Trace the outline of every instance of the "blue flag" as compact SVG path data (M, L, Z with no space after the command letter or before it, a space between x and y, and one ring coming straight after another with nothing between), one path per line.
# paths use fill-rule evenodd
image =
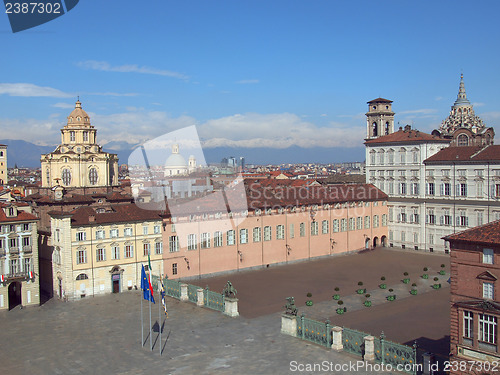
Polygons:
M153 302L151 303L155 303L154 296L153 298L152 292L148 278L145 271L144 265L142 265L141 278L141 288L143 291L143 295L144 299Z

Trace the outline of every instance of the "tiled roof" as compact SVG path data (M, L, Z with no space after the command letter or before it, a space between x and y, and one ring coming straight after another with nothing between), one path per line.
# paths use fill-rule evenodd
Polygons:
M8 204L1 203L0 206L0 223L12 222L25 221L31 221L38 220L38 219L35 215L22 211L18 211L16 217L7 217L2 207L6 207L10 205Z
M445 139L413 129L406 131L401 129L396 132L373 139L367 140L365 144L393 143L400 143L421 142L425 142L429 141L438 142L449 143L450 141Z
M67 215L71 216L71 220L72 226L79 226L93 224L104 224L130 222L140 222L152 220L161 220L160 212L155 210L148 210L142 209L133 204L123 204L121 205L113 205L107 209L110 211L103 213L97 213L95 209L91 207L81 207L72 211L69 213L50 212L49 214L54 217L61 215ZM90 221L92 217L96 217L94 221Z
M365 201L382 200L387 199L387 195L371 184L356 184L325 186L319 186L279 187L271 188L262 186L259 181L250 183L246 185L247 202L249 209L277 207L288 207L297 206L330 204L357 201Z
M453 234L443 237L443 239L451 242L456 241L475 242L483 244L491 244L500 245L500 220L493 222L462 231L458 233Z
M322 185L323 184L344 184L355 183L364 184L366 181L366 176L363 174L334 174L336 175L331 175L321 180Z
M372 100L366 103L369 103L367 104L376 103L392 103L393 101L379 97L379 98Z
M448 147L441 150L439 152L425 160L424 163L440 162L467 161L500 161L500 145L491 145L489 146L466 146Z

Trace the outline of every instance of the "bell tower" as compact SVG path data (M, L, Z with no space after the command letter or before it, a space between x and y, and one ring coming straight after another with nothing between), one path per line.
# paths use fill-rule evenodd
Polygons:
M382 98L378 98L368 102L368 112L366 113L367 119L367 135L366 140L377 138L386 135L394 133L394 112L392 112L392 101Z

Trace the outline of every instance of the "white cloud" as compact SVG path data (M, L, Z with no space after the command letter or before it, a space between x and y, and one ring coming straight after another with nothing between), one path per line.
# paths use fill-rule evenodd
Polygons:
M415 109L417 110L412 110L402 111L397 114L409 114L426 115L433 114L437 112L437 110L435 109Z
M256 84L260 82L260 80L258 79L247 79L243 80L237 81L234 83L241 84Z
M54 88L50 87L45 87L39 86L29 83L0 83L0 94L6 94L11 96L26 97L52 97L61 98L74 97L74 94L66 93Z
M444 99L444 97L440 96L439 96L435 97L436 102L437 101L440 101Z
M0 119L0 127L4 129L15 129L17 130L9 133L8 138L24 140L30 142L41 145L53 145L60 142L60 135L61 123L55 116L51 116L47 119Z
M475 102L471 104L475 107L480 107L485 105L485 103L481 102Z
M306 148L325 147L358 147L362 144L366 127L342 123L330 122L325 126L320 126L308 121L293 113L264 114L254 113L237 114L201 122L194 118L186 115L172 117L165 111L147 111L142 108L128 108L128 112L100 115L87 111L93 124L98 130L98 144L105 145L111 142L126 142L130 144L138 144L195 124L204 148L224 147L238 147L245 148L264 147L280 149L295 146ZM0 120L0 127L5 128L18 129L19 139L50 144L59 144L59 132L66 122L50 117L46 120L21 119L17 120ZM61 109L66 103L57 103Z
M101 93L97 92L92 92L94 93L88 93L87 95L106 96L125 97L132 97L140 95L137 93L124 93L106 92Z
M198 126L199 135L203 140L203 146L209 148L226 146L250 148L255 147L285 148L295 146L306 148L343 146L344 147L356 147L361 144L365 131L364 127L351 127L341 124L331 122L328 127L320 127L312 123L305 121L295 114L286 113L278 114L266 114L249 113L235 115L208 121Z
M164 70L146 66L140 66L133 64L129 65L125 65L113 66L107 62L103 61L88 60L79 62L75 65L83 69L111 72L132 73L136 73L156 75L165 76L185 80L189 79L189 77L181 73L168 70Z
M73 109L75 105L75 104L66 103L62 102L60 102L52 105L52 107L66 109Z

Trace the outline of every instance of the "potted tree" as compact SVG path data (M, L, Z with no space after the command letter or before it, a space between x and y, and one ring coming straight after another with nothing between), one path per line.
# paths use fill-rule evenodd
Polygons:
M340 289L338 288L340 287L335 287L335 289L334 289L336 293L331 297L335 300L340 300L340 294L338 293Z
M394 301L396 299L396 295L395 294L391 294L386 297L388 301ZM388 291L391 293L393 292L393 290L391 287Z
M434 277L434 281L435 283L431 286L435 289L439 289L441 286L441 284L436 282L440 281L439 280L439 278L438 277Z
M403 283L408 284L410 282L410 278L408 276L408 272L404 272L404 274Z
M357 293L359 294L363 294L367 291L365 290L367 289L361 288L363 286L363 282L361 280L360 282L359 280L358 285L360 288L358 288Z
M423 279L428 279L428 273L427 275L428 268L426 267L423 268L424 274L422 276Z
M370 298L370 294L367 294L365 295L366 299L364 302L364 306L367 307L371 307L372 303L369 299Z
M439 272L440 275L445 275L445 264L441 264L441 270Z
M417 295L417 288L416 290L417 284L415 283L412 284L412 290L411 288L410 294L415 295Z
M387 288L387 284L385 282L386 279L385 276L382 276L381 279L382 283L379 285L380 289L385 289Z
M343 301L341 300L340 300L337 302L339 306L336 310L337 314L343 314L347 311L346 307L340 307L343 305Z
M311 306L313 305L313 301L310 299L306 301L306 306ZM308 292L307 295L308 298L311 298L312 297L312 293Z

